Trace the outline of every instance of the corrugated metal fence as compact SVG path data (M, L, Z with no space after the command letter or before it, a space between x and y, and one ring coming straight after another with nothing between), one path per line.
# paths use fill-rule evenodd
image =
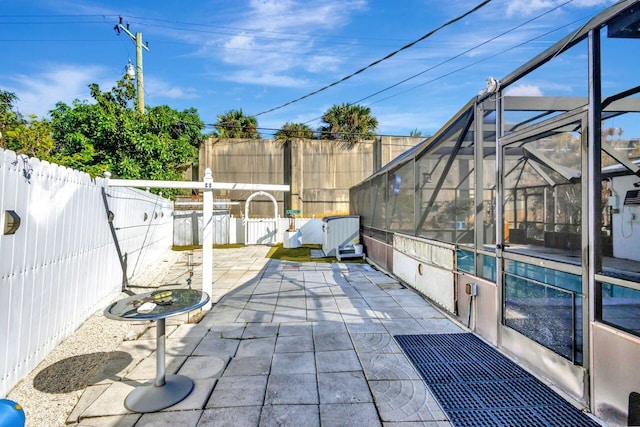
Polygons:
M54 347L73 332L91 315L105 306L122 288L123 281L132 278L170 249L172 241L172 202L147 192L126 188L105 188L103 179L92 179L86 174L0 149L0 243L0 396L5 396L19 380L29 373ZM20 225L14 234L4 234L12 212L20 218Z

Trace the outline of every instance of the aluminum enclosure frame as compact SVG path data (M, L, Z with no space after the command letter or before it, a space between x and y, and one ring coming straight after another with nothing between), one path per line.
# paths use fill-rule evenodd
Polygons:
M442 177L435 177L429 187L433 192L422 195L420 157L429 153L443 165L451 165L456 154L462 153L461 143L473 140L473 159L470 167L475 176L471 189L475 193L473 208L475 219L472 245L455 243L457 249L473 253L472 271L462 271L457 264L453 270L466 280L486 281L486 258L495 259L495 337L490 337L502 351L525 361L525 365L556 386L569 398L609 421L605 406L614 406L618 419L627 409L621 406L629 389L640 393L640 375L618 375L619 390L604 392L609 380L598 377L606 364L602 358L613 357L617 348L597 348L593 338L594 330L598 331L598 342L617 342L635 357L640 357L640 337L603 321L601 285L605 283L635 292L640 291L640 276L620 274L603 265L603 226L602 201L603 179L622 173L604 175L603 152L625 170L625 175L640 176L640 168L603 139L602 132L603 122L628 113L640 113L640 107L639 86L603 98L601 61L602 49L600 37L604 27L622 15L634 22L639 14L639 0L623 0L610 7L575 31L501 79L498 91L477 96L460 109L434 136L420 143L351 189L351 198L368 190L372 195L352 202L352 213L363 217L361 230L366 242L376 241L387 246L399 234L420 240L426 238L420 232L431 207L444 184ZM505 196L506 156L504 149L512 144L524 146L545 137L567 132L576 135L580 159L576 170L565 169L562 164L546 163L547 158L534 148L528 148L528 155L533 161L550 169L569 182L580 183L577 202L581 212L575 233L580 237L575 259L569 263L566 258L516 250L505 237L505 213L501 207ZM569 360L505 325L505 261L513 261L578 276L580 284L577 294L579 299L578 328L582 336L582 364ZM587 46L587 97L536 97L504 96L506 89L540 67L578 44ZM387 209L380 203L391 203L382 195L394 172L411 163L414 173L415 197L413 206L414 230L393 230L388 212L383 226L372 223L367 217L371 211L383 215ZM518 123L506 123L505 112L531 112L528 118ZM549 188L560 184L539 167L533 167ZM490 173L486 159L495 156L494 183L483 182ZM495 241L486 238L486 224L495 226ZM454 139L447 135L453 126L461 126L461 133ZM486 199L490 191L496 196L492 202ZM631 366L620 366L620 373ZM615 333L615 340L607 336ZM452 317L460 315L454 311Z

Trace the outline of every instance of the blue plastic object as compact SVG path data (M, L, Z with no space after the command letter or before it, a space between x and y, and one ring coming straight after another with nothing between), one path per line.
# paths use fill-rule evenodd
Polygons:
M17 403L13 401L6 399L0 399L0 427L24 427L26 418L23 408Z

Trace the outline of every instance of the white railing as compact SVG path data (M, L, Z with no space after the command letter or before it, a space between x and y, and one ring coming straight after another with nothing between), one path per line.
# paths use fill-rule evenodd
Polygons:
M0 397L4 396L58 344L72 333L91 315L105 306L122 288L127 279L131 279L170 248L172 241L172 202L144 191L127 188L104 188L104 179L92 179L86 174L0 149ZM10 225L15 216L21 223L13 235Z

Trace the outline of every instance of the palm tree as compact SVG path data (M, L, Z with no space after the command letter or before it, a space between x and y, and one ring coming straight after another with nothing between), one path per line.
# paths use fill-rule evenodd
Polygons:
M223 114L217 116L218 123L215 126L216 129L220 138L238 138L259 139L260 135L257 130L257 118L250 116L245 116L241 108L238 110L230 110Z
M313 138L313 132L311 128L305 124L301 123L292 123L288 122L283 125L283 127L275 133L275 140L283 142L288 142L294 139L309 139Z
M322 116L322 120L325 124L319 128L322 138L327 139L338 139L343 140L349 143L354 143L363 140L370 140L376 137L375 131L378 126L378 122L376 118L372 116L370 108L357 105L352 105L345 103L339 105L337 104L328 109Z

